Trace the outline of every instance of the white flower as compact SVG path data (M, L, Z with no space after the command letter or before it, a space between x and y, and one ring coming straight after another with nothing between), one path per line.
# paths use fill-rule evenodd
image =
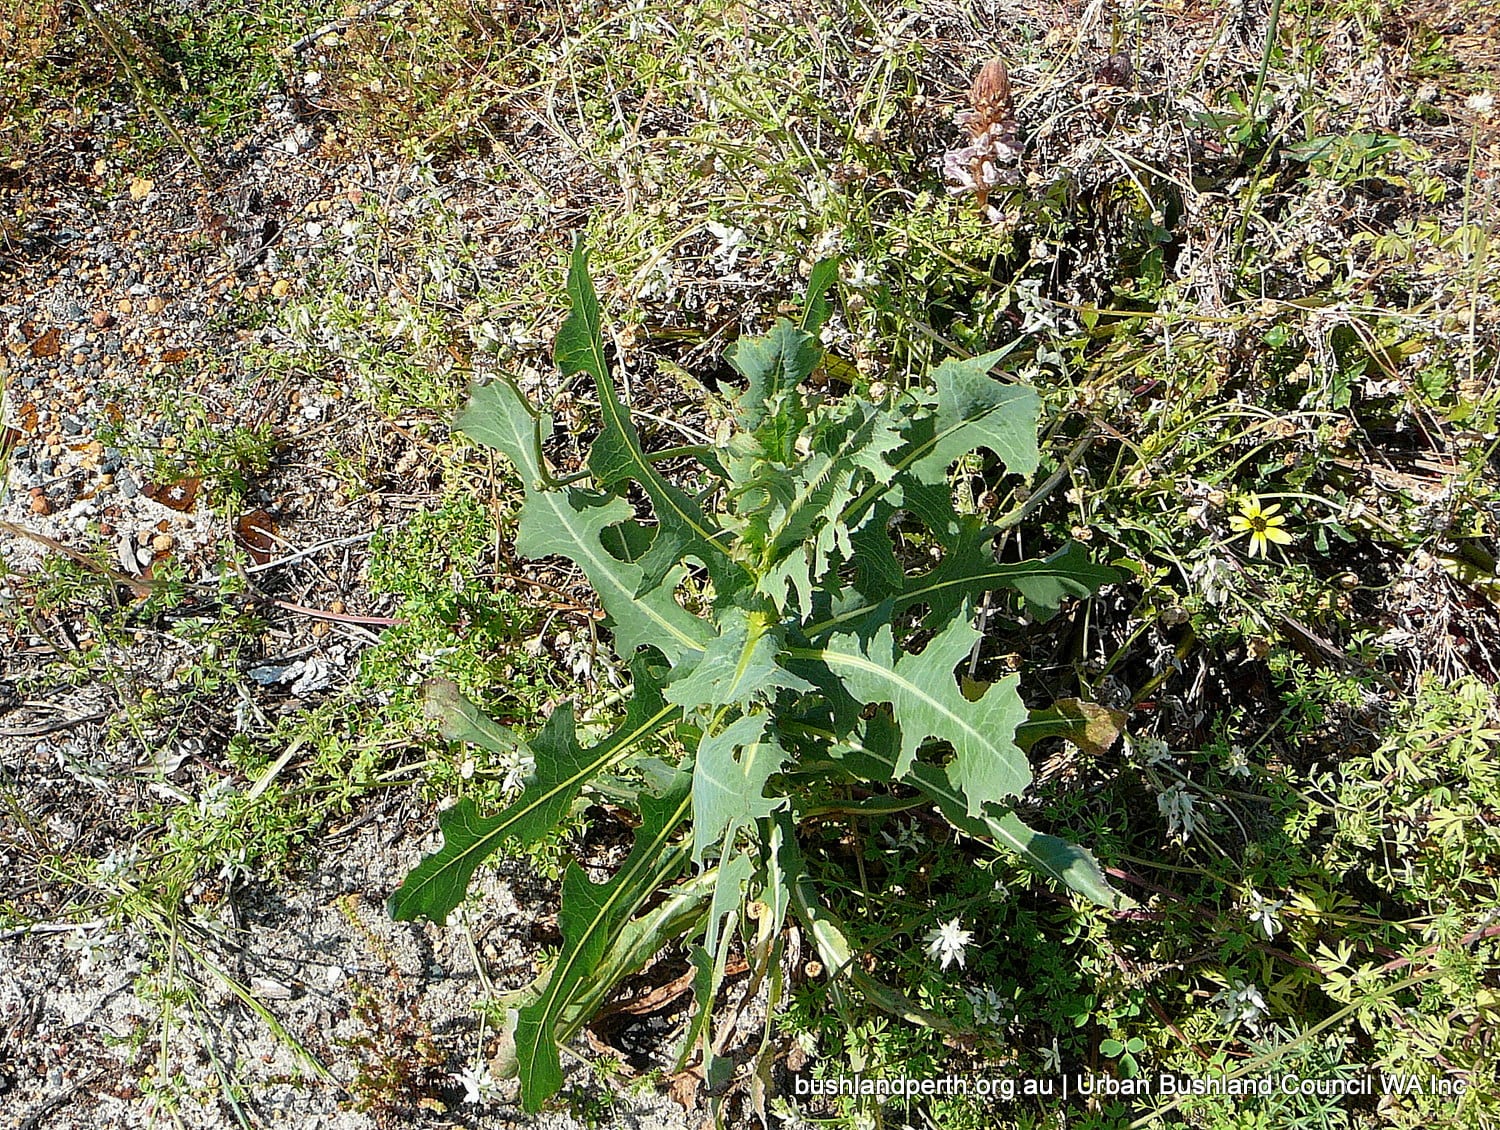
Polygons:
M914 823L897 821L893 823L896 830L894 836L888 829L882 829L879 835L891 850L906 852L918 852L926 843L926 838Z
M1217 606L1224 604L1233 592L1231 568L1223 559L1211 554L1205 558L1194 567L1189 576L1190 581L1210 605Z
M1267 900L1257 892L1251 891L1249 896L1250 906L1249 922L1253 925L1259 925L1265 932L1268 940L1274 937L1283 928L1277 913L1286 905L1282 900Z
M1231 776L1246 777L1252 776L1247 755L1241 746L1236 744L1231 746L1226 766L1226 770Z
M499 1083L492 1076L487 1064L471 1066L463 1071L452 1076L453 1080L463 1086L465 1090L464 1103L481 1105L496 1101L500 1098Z
M1156 766L1171 759L1172 751L1164 740L1151 735L1135 736L1126 734L1128 748L1137 755L1146 766Z
M1053 1074L1060 1073L1061 1065L1061 1056L1057 1039L1055 1036L1049 1048L1039 1049L1044 1067L1048 1073Z
M1194 829L1196 819L1193 811L1195 799L1183 782L1177 782L1167 789L1158 797L1158 809L1168 822L1168 834L1184 842Z
M741 251L748 243L748 236L742 229L710 221L705 225L707 229L718 241L718 245L710 254L711 259L722 269L727 272L733 270Z
M857 260L849 264L845 281L848 286L854 289L871 289L878 285L878 277L869 271L863 261Z
M113 876L133 871L137 861L137 851L133 846L123 852L117 849L111 849L99 864L99 870L102 876Z
M1214 995L1211 1002L1219 1006L1220 1022L1227 1026L1243 1023L1255 1028L1259 1020L1268 1014L1269 1009L1257 986L1236 978L1232 987L1227 987Z
M984 986L976 989L964 988L965 995L970 1004L975 1024L980 1027L997 1027L1007 1019L1011 1011L1010 1002L989 987Z
M940 961L942 970L946 970L954 960L962 968L965 963L965 948L972 940L973 932L962 929L959 917L955 918L930 931L925 938L927 955L934 960Z
M536 768L534 758L530 753L517 751L502 763L504 774L502 782L502 791L507 794L519 793Z
M86 976L93 972L104 964L107 955L114 946L117 937L113 934L105 934L96 938L90 932L81 930L66 939L63 944L66 949L74 951L80 955L79 966L79 973Z

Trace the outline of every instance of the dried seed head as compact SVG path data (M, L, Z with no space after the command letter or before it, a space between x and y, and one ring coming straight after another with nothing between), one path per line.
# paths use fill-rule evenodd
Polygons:
M1110 55L1096 68L1095 79L1099 84L1117 87L1131 87L1134 79L1134 69L1131 55L1126 51L1119 51Z

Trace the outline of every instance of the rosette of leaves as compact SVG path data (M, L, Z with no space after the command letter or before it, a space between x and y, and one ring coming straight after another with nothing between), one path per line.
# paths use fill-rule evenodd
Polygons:
M753 968L750 990L769 992L773 1017L783 988L778 968L786 919L798 918L831 979L847 979L875 1004L920 1022L952 1027L867 974L813 886L796 840L799 816L852 782L878 790L897 784L924 792L959 829L1013 849L1029 865L1103 905L1124 905L1086 850L1029 829L1009 808L1032 779L1025 751L1039 737L1062 733L1087 746L1107 746L1119 729L1117 715L1073 700L1029 713L1011 675L969 698L954 674L976 644L975 601L989 590L1012 589L1039 615L1118 578L1073 543L1044 559L999 563L992 552L994 530L956 508L947 473L953 461L982 446L1022 477L1037 469L1038 396L1028 386L991 377L999 353L941 364L931 375L931 391L908 391L883 403L814 394L807 383L823 359L818 337L835 264L818 265L802 317L733 344L725 359L743 379L728 445L694 450L706 488L689 490L665 476L643 444L610 374L597 300L580 246L568 272L571 311L556 340L555 359L564 377L587 375L597 390L603 425L588 454L586 481L555 481L541 451L554 423L504 379L476 387L457 427L508 457L525 485L515 548L527 557L563 556L578 564L599 596L617 651L633 668L633 695L622 719L604 739L583 745L567 702L525 743L536 767L519 800L489 816L464 799L440 815L443 846L415 868L389 902L395 918L444 921L459 903L478 864L505 841L535 842L566 817L585 790L607 783L612 799L633 779L640 821L628 859L606 883L592 883L575 862L563 877L560 953L536 983L513 999L508 1037L525 1107L535 1112L563 1083L558 1046L572 1037L617 984L672 940L689 936L697 1007L678 1065L697 1055L711 1093L727 1076L711 1012L737 932ZM432 684L428 704L446 736L508 751L523 742L461 698L451 684ZM942 556L930 569L912 574L899 560L890 528L903 515L920 519ZM643 742L664 737L680 754L677 765L641 754ZM675 594L689 570L703 599L689 608ZM649 523L628 498L650 500Z

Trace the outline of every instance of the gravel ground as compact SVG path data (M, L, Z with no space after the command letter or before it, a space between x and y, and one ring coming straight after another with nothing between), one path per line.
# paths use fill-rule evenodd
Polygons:
M105 115L58 182L47 218L22 237L0 308L10 451L0 539L0 780L35 806L0 842L0 870L21 874L18 846L117 869L125 892L136 835L125 816L161 799L208 807L232 773L219 756L233 720L191 717L168 733L105 740L128 688L146 684L172 696L194 654L175 634L144 629L111 659L120 677L23 699L14 681L34 675L60 642L87 648L87 627L64 616L43 628L26 617L27 583L49 552L90 556L127 603L165 576L199 585L171 615L214 617L226 607L214 582L230 536L267 568L254 570L269 627L237 690L245 712L265 723L311 708L347 685L390 607L362 584L369 531L423 505L426 496L409 485L346 499L320 459L328 450L376 450L397 479L422 484L422 449L343 403L337 372L276 372L254 362L255 349L282 346L280 308L297 300L311 265L352 239L371 193L397 218L415 221L436 199L423 169L324 152L317 131L274 98L258 131L230 147L208 151L212 184L185 158L170 155L150 178L136 173L102 141L119 123ZM476 880L483 917L444 929L391 922L381 901L435 842L433 812L401 795L362 806L340 826L321 829L310 869L277 882L231 872L199 882L185 897L193 917L172 930L167 971L142 978L149 950L166 936L148 927L117 934L71 905L78 888L41 870L10 894L45 927L0 932L0 1128L277 1125L572 1126L566 1115L522 1116L509 1083L470 1102L459 1075L494 1050L493 1029L483 1033L475 1005L493 993L489 970L534 972L533 959L555 914L556 889L516 863ZM173 472L189 422L218 432L267 430L294 452L257 479L246 515L215 513L206 484ZM682 1107L649 1091L608 1095L610 1124L647 1128L685 1125ZM156 1078L161 1062L177 1074L169 1087Z

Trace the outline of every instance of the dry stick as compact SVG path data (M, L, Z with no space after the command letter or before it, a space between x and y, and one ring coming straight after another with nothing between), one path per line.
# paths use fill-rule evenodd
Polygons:
M138 94L205 179L211 182L213 178L202 158L170 120L153 98L128 55L119 44L90 0L81 0L82 7L109 48L125 68Z
M40 736L93 722L101 721L109 716L104 711L91 714L61 719L46 723L42 723L27 727L0 729L0 737L31 737Z
M327 35L345 30L358 20L364 20L376 15L393 4L395 0L373 0L353 16L336 19L301 38L282 50L281 54L287 56L299 53L317 42Z

